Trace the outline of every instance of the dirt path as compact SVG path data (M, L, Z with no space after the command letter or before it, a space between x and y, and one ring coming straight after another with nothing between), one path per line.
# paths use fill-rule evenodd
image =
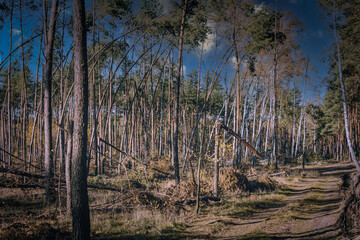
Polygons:
M240 208L231 206L232 211L212 211L207 212L206 208L203 215L196 219L188 219L188 227L187 231L183 233L183 237L189 239L337 239L341 234L340 230L336 227L336 223L339 213L342 198L339 189L341 182L341 176L346 172L353 171L351 165L347 164L338 164L324 167L309 167L302 175L297 177L277 178L278 181L286 183L287 186L275 194L259 196L255 201L255 205L248 214L240 209L248 207L246 202L239 203L235 201L230 203Z

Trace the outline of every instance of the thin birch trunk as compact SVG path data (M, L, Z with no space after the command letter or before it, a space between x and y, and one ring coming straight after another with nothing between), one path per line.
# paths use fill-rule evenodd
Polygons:
M297 157L299 142L300 140L301 130L303 118L304 116L303 109L302 107L301 112L300 119L298 129L296 140L295 148L294 152L294 156L295 158Z
M219 135L220 122L218 122L216 123L215 132L215 154L214 171L214 194L217 198L219 192L218 190L219 172L219 145L220 133Z
M357 157L353 148L349 130L349 124L348 113L347 102L345 86L343 78L342 69L342 65L340 47L340 43L336 28L335 26L333 30L336 44L337 58L337 62L339 74L340 82L342 93L343 110L344 116L344 121L346 137L349 151L352 160L358 172L360 171L360 167L358 162ZM335 9L336 8L335 4L335 0L333 0L334 9L333 14L333 25L336 26Z
M65 160L65 171L66 191L66 212L67 216L70 216L71 212L71 166L72 146L72 141L73 127L73 123L70 119L68 125L67 145L67 148Z
M305 164L306 156L305 157L306 151L305 153L306 148L305 150L306 144L306 116L304 116L303 121L304 121L303 126L304 124L303 137L303 142L302 157L302 164L303 168L305 168Z

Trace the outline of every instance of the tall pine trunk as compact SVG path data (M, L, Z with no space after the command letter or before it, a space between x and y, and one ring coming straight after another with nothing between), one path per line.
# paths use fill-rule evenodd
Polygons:
M45 30L45 42L46 40L45 59L44 76L43 80L44 84L44 136L45 144L44 148L45 152L45 168L46 184L45 188L46 194L46 198L48 203L53 203L55 200L54 175L54 165L52 153L52 110L51 106L52 80L53 49L54 47L55 34L57 13L58 4L58 0L54 0L52 4L51 15L49 30L46 29L47 25L48 24L44 24ZM47 16L47 6L46 1L44 1L45 21Z
M174 125L173 148L173 157L174 169L175 183L178 184L180 183L179 166L179 143L178 145L179 137L179 119L180 113L179 115L180 109L180 87L181 75L182 57L183 47L184 29L186 14L186 12L188 0L185 0L184 6L183 7L181 25L179 40L179 48L178 59L177 74L175 88L175 102L174 109L175 121Z
M12 138L11 133L12 127L11 100L11 71L12 73L11 66L11 62L12 42L12 31L13 23L12 25L13 19L13 12L14 2L15 1L11 0L10 15L10 38L9 43L10 41L9 52L9 62L8 66L7 87L7 97L8 123L8 127L8 152L11 153L12 151ZM11 164L11 155L8 155L8 165L10 168Z
M86 31L85 18L85 7L84 0L72 1L73 13L74 62L74 120L72 153L71 180L71 194L72 224L73 228L72 237L74 239L90 239L90 223L89 208L87 186L87 136L88 114L88 79L87 56Z

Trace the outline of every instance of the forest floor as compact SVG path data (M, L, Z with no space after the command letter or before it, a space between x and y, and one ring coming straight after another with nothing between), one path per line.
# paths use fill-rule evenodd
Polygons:
M199 216L194 214L194 204L189 205L185 204L179 209L168 211L172 206L159 196L155 198L142 189L122 193L110 192L103 190L90 190L89 195L91 214L92 239L338 239L343 237L341 231L336 223L339 217L343 195L341 191L342 177L345 173L354 172L352 164L337 164L306 166L305 170L298 168L287 169L287 174L270 177L279 184L275 190L237 193L225 192L220 195L220 201L209 202L202 202ZM71 222L64 214L64 207L56 207L48 208L44 203L43 189L34 190L14 188L0 188L0 239L70 239ZM149 192L161 194L158 189ZM119 208L124 205L137 207ZM158 184L170 183L165 181Z
M283 184L282 189L274 193L258 196L258 203L267 202L267 204L258 204L251 210L249 214L245 214L242 210L247 204L251 204L246 200L234 201L230 211L224 210L224 205L220 205L215 209L205 209L197 219L187 219L187 229L181 235L182 238L194 239L336 239L341 238L341 232L336 223L340 213L340 207L342 199L340 192L340 186L342 182L341 176L345 173L353 171L351 164L333 164L333 165L314 167L307 167L300 176L280 177L273 177L279 182Z

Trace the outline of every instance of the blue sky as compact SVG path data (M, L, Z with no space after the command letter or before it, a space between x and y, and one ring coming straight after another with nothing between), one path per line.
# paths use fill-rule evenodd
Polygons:
M313 81L310 87L306 86L301 87L307 92L307 97L312 99L318 96L323 97L327 87L321 82L327 75L328 67L328 63L323 61L327 56L325 50L331 46L333 39L328 29L328 24L324 16L322 16L321 11L317 4L317 0L278 0L278 6L279 10L288 10L294 14L300 21L304 23L305 27L304 31L297 40L300 45L304 55L310 59L311 63L317 70L316 72L312 71L309 74ZM198 70L199 58L199 49L184 54L184 69L186 74L190 73L193 69ZM9 38L9 24L7 21L0 33L0 46L1 60L8 54ZM28 21L24 21L24 32L25 38L32 34L33 25L40 23L40 16L27 16ZM15 19L13 29L13 49L20 44L20 30L19 22ZM211 52L204 54L204 61L203 70L209 67L211 61L213 56ZM275 8L275 0L256 0L256 4L265 4ZM223 73L226 72L229 79L233 78L233 69L230 67L226 67ZM39 44L34 44L34 54L37 54ZM160 0L163 4L167 6L169 2L168 0ZM218 49L219 56L223 53L223 49ZM213 45L208 48L215 48ZM37 38L36 42L40 41ZM216 68L216 61L214 64Z
M309 58L311 63L317 70L317 72L310 72L309 74L313 81L311 86L306 90L310 93L308 97L313 98L318 96L322 97L326 91L326 86L322 81L327 75L329 67L329 63L326 61L328 54L326 50L330 47L333 42L333 37L329 30L329 26L326 18L322 13L322 11L319 7L316 0L278 0L278 6L279 10L290 10L297 18L297 19L304 23L305 29L298 40L298 41L305 56ZM263 0L261 2L267 5L275 6L275 0ZM313 89L319 90L319 94Z
M309 58L312 70L308 72L310 80L305 87L302 80L298 85L305 93L305 101L308 102L317 99L320 103L326 91L326 86L323 82L323 80L327 75L329 64L327 60L328 53L327 52L333 42L333 37L329 30L327 19L322 13L322 11L317 4L317 0L278 0L278 10L287 10L293 13L297 19L303 23L305 27L304 31L296 39L305 57ZM198 70L199 58L199 48L195 52L185 53L184 58L184 63L187 74L191 72L193 69ZM204 60L203 69L209 66L213 56L211 51L203 56ZM275 8L275 0L258 0L256 3L270 6ZM227 73L227 75L230 82L233 75L234 69L228 67L223 70ZM218 52L220 57L224 50L219 48Z

